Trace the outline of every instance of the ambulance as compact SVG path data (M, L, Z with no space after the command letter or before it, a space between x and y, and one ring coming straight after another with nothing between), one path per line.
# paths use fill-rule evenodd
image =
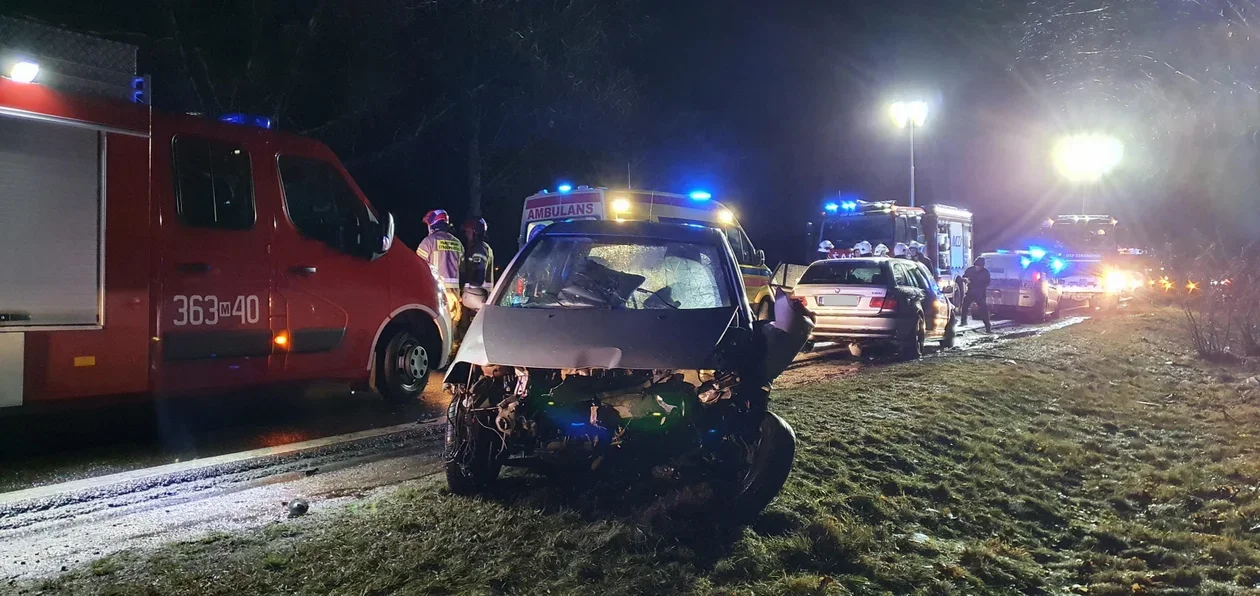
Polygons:
M773 317L773 299L769 285L770 271L767 267L764 252L754 247L732 211L717 201L707 191L693 191L687 195L645 190L625 190L597 187L561 185L556 192L544 190L525 199L518 243L522 248L535 233L557 221L591 220L646 221L698 225L717 228L723 231L739 263L749 302L761 318Z
M220 119L162 113L139 101L61 92L41 82L39 70L28 63L0 78L0 256L0 413L63 405L94 398L175 396L326 379L369 385L393 401L413 400L422 392L431 370L443 366L451 344L450 323L431 271L416 254L394 238L394 217L373 208L330 149L314 140L269 129L267 119L231 114Z

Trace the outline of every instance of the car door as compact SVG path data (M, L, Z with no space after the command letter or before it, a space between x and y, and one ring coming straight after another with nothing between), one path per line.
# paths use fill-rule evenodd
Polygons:
M893 273L893 281L898 298L911 307L904 312L913 312L914 305L922 306L925 295L924 290L919 287L910 273L907 264L900 260L890 260L889 265Z
M160 365L157 381L158 392L169 393L247 385L265 381L272 340L269 313L271 270L266 257L270 249L272 212L255 198L256 153L243 143L179 133L152 151L155 199L158 203L159 255L157 260L160 291L157 329Z
M317 376L321 378L354 377L361 374L376 331L389 314L389 272L373 263L371 251L363 251L361 237L368 223L377 220L339 165L321 156L303 152L300 146L280 151L274 166L283 199L283 213L277 218L274 260L277 291L288 336L286 353L282 361L276 361L272 376L285 381Z
M917 286L924 291L923 307L926 325L930 331L943 332L946 327L951 316L947 299L942 293L934 280L932 280L925 266L916 262L907 262L906 266L909 274Z

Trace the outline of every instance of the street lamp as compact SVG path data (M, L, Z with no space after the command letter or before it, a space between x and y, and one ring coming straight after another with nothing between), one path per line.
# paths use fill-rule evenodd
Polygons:
M895 124L900 128L909 127L910 151L910 195L909 206L915 207L915 174L914 151L914 128L922 127L926 119L928 107L926 102L920 101L896 102L890 105L890 114Z
M1052 155L1056 167L1065 178L1072 182L1092 184L1097 182L1120 163L1123 157L1123 143L1118 139L1109 135L1095 134L1079 134L1063 137L1055 144ZM1085 193L1082 193L1082 213L1085 213Z

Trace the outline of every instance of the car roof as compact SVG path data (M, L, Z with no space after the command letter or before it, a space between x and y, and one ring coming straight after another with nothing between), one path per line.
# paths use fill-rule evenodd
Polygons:
M587 220L557 222L546 227L540 234L544 236L569 235L589 235L651 238L682 242L712 244L719 244L723 236L720 230L712 227L695 224L679 224L637 221Z
M877 265L890 262L893 258L885 257L846 257L842 258L828 259L814 262L814 264L841 263L870 264L875 264Z

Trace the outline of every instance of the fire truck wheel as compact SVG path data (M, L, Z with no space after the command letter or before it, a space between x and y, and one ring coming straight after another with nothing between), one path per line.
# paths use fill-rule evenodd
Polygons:
M432 348L432 342L426 341L426 336L414 323L402 322L388 329L377 355L377 389L388 402L401 404L410 403L418 398L424 389L432 369L437 362L438 354Z

